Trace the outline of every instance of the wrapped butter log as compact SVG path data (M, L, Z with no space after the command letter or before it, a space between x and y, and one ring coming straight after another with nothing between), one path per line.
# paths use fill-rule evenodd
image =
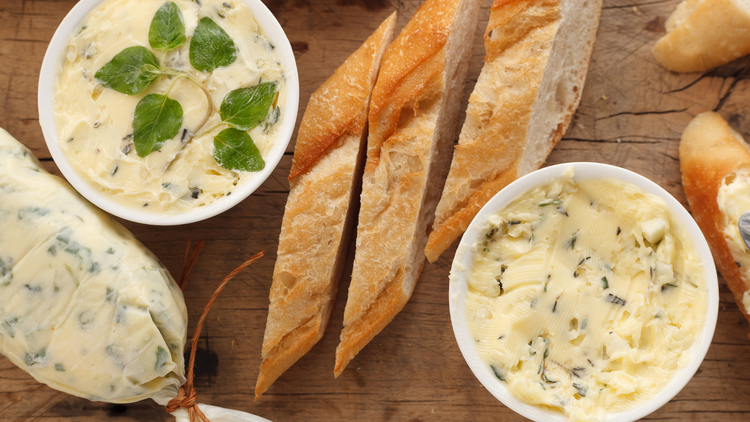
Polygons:
M0 128L0 352L38 381L58 390L94 401L128 403L149 398L171 409L178 421L245 422L262 422L267 420L250 414L197 403L192 383L192 359L187 379L183 356L187 325L187 312L181 290L165 268L128 230L83 199L63 180L46 172L29 150ZM203 312L193 340L194 351L201 325L212 303L233 276L263 254L259 253L244 263L225 278Z
M63 180L46 172L27 149L0 128L0 294L0 351L17 366L30 374L38 381L58 390L94 401L125 403L151 398L163 405L176 396L180 385L185 382L183 351L186 336L187 312L181 291L165 268L129 231L84 200Z

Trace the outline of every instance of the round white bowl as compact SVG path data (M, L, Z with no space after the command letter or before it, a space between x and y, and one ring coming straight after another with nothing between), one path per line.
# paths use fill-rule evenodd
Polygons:
M286 110L277 139L268 154L264 157L265 167L252 178L241 184L233 191L231 196L226 196L211 204L176 214L146 212L124 206L98 191L82 179L71 166L60 147L54 120L54 102L56 83L59 77L58 70L64 62L66 47L71 35L77 30L84 18L106 0L82 0L70 10L57 29L46 51L41 68L38 89L39 122L47 145L56 164L69 183L88 200L100 208L123 219L144 224L164 226L186 224L201 221L224 212L245 199L257 189L270 175L277 166L287 147L294 129L298 110L299 98L299 84L296 63L290 43L278 21L260 0L240 0L249 7L263 31L276 46L284 66L287 70L286 87L287 91L285 103L281 106Z
M691 356L690 362L676 373L657 395L641 403L631 410L606 415L606 422L629 422L642 418L658 409L674 397L690 380L702 362L710 345L717 321L719 297L717 275L712 256L704 236L691 216L679 202L663 189L651 181L633 172L614 166L596 163L570 163L552 166L536 171L513 182L492 198L479 212L462 237L453 262L450 275L449 302L452 325L460 350L472 371L485 388L505 405L520 415L537 422L567 422L568 417L560 413L522 402L513 396L504 383L500 382L480 357L468 328L468 321L465 308L468 287L467 277L472 265L473 246L484 236L482 230L486 225L489 217L532 188L559 177L572 165L575 169L574 180L611 178L630 183L663 199L692 239L704 269L708 301L706 319L699 340L694 342L689 352Z

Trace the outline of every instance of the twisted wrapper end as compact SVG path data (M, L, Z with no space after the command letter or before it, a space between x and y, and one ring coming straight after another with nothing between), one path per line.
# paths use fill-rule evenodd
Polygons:
M191 341L191 352L188 367L187 382L180 387L177 397L169 401L166 407L167 413L172 413L181 408L187 409L190 422L211 422L200 409L197 402L197 394L193 386L195 356L199 339L203 324L212 306L220 294L232 278L248 266L264 255L263 250L246 261L227 275L219 285L206 305L202 313ZM193 252L189 257L190 241L188 241L182 273L178 283L180 288L184 290L188 275L197 261L197 257L204 242L198 241Z

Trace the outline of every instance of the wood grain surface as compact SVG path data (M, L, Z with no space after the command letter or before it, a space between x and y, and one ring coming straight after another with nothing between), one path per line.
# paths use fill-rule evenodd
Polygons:
M352 362L339 379L333 379L334 354L340 332L348 278L344 278L328 332L316 347L282 376L258 402L253 404L253 390L258 372L273 266L288 187L287 179L295 139L276 170L255 194L233 209L205 222L177 227L152 227L124 222L175 274L179 272L186 239L203 239L206 243L185 293L192 327L219 280L237 265L261 249L267 255L235 279L213 307L200 340L196 384L201 402L247 411L275 421L332 421L336 420L399 421L518 421L523 419L494 399L476 380L462 358L452 334L448 309L448 273L456 244L433 265L426 265L409 305ZM664 32L664 22L679 0L605 0L597 39L580 108L570 129L549 158L547 164L581 161L605 162L628 168L657 182L687 206L680 182L678 144L681 131L695 114L715 109L746 137L750 135L750 59L744 58L705 74L673 74L656 65L649 49ZM419 5L419 0L264 0L284 28L295 50L301 85L299 122L310 95L393 10L397 10L401 29ZM52 173L59 174L44 143L38 121L37 84L42 58L55 29L76 1L0 0L0 125L29 147ZM685 421L750 421L750 344L747 325L720 277L721 300L718 324L711 349L696 376L672 401L644 420ZM5 359L0 357L0 421L167 421L172 419L152 400L128 405L95 403L64 394L40 384ZM472 59L464 96L464 106L480 71L484 53L481 35L488 19L490 0L485 0L472 49ZM346 273L351 274L352 251Z

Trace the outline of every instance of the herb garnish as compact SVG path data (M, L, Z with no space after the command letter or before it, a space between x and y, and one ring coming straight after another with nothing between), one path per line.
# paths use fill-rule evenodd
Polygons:
M198 23L190 43L189 56L191 65L198 70L205 73L209 73L217 68L227 66L231 64L236 60L237 50L231 37L218 25L210 17L202 17Z
M157 11L151 23L149 31L149 43L154 50L169 51L185 43L186 39L184 21L183 15L179 7L174 2L170 1L163 4Z
M609 288L609 284L607 279L608 278L604 277L602 278L603 288L603 289L607 289Z
M219 165L228 170L261 171L264 167L265 163L257 147L248 133L244 131L233 128L226 128L214 137L214 158Z
M124 141L132 137L138 157L145 157L158 150L182 130L181 142L185 144L193 138L193 133L201 135L216 128L218 125L202 133L198 133L214 111L212 98L205 85L188 73L161 66L155 55L144 46L132 46L124 49L95 73L95 77L105 87L127 95L139 95L163 75L173 79L172 85L165 94L152 93L142 98L134 110L133 133L125 136ZM265 164L252 138L246 132L265 121L264 131L277 122L280 115L280 108L272 107L278 87L277 82L265 82L231 91L222 102L220 113L222 123L233 127L233 132L223 131L214 137L214 157L219 165L229 170L260 171ZM228 66L236 61L237 49L231 37L209 17L202 17L190 39L189 54L191 65L198 71L209 73L218 68ZM149 28L149 45L155 50L167 52L185 43L187 39L183 15L179 7L172 1L163 4L156 12ZM208 109L204 118L193 131L183 128L183 109L179 102L169 97L169 93L178 79L186 79L202 90L208 103ZM122 148L125 155L131 151L131 143ZM272 109L274 114L271 119L266 119Z

